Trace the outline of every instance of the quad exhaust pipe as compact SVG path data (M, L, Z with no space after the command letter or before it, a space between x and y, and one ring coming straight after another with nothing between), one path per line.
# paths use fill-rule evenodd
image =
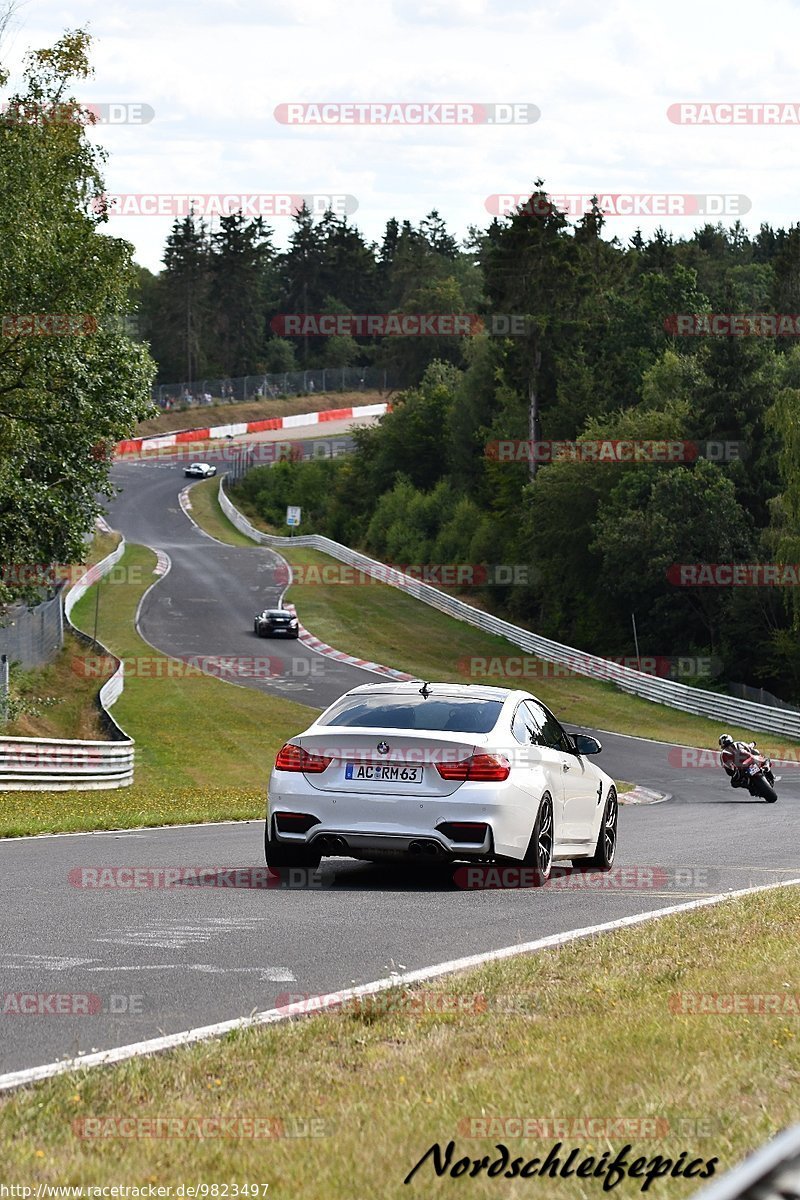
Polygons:
M442 849L437 842L426 840L414 840L409 843L408 852L415 857L438 858L443 855Z
M327 834L317 839L316 843L323 852L330 854L349 854L349 848L345 838L339 835Z

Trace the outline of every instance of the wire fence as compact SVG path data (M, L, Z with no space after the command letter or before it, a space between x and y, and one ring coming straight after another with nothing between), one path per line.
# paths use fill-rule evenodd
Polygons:
M312 395L316 393L372 391L389 392L400 386L398 372L374 367L337 367L242 376L234 378L209 378L196 381L165 384L154 387L152 397L154 403L166 410L208 406L223 403L241 403L250 400L275 399L300 395Z
M131 786L134 776L135 745L108 710L122 692L124 685L124 666L103 644L71 624L70 617L75 605L91 586L112 569L124 554L126 546L123 538L112 553L89 569L67 592L63 614L75 637L102 656L114 658L117 663L115 672L100 689L96 701L109 740L59 739L55 738L0 736L0 791L30 791L105 790Z
M771 707L792 710L796 710L796 706L779 698L762 687L757 688L746 684L733 682L727 685L730 694L746 700L750 700Z
M0 654L5 655L11 663L17 663L25 669L41 666L51 661L64 644L64 628L61 583L53 595L38 605L32 607L20 604L10 605L0 617Z

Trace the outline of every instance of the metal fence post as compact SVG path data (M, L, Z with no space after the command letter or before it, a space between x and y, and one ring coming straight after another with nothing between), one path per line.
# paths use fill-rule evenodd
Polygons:
M9 666L7 654L2 654L0 657L0 723L4 724L7 719L8 703L9 681Z

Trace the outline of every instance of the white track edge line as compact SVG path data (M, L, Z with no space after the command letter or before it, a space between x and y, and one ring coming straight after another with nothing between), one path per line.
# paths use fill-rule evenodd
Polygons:
M516 956L556 947L593 935L639 925L667 916L713 906L729 900L790 886L800 885L799 878L724 893L625 917L601 924L552 935L533 941L482 953L377 980L367 984L321 996L313 1011L319 1012L338 1007L345 1000L365 995L378 993L403 984L411 984ZM237 1018L70 1059L0 1075L0 1092L7 1091L59 1075L96 1066L109 1065L211 1039L236 1030L278 1023L296 1016L310 1015L301 1003L255 1013L249 1017Z

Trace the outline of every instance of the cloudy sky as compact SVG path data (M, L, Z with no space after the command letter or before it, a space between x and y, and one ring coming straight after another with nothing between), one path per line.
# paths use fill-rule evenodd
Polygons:
M94 38L95 78L77 93L87 104L145 104L156 114L149 123L96 126L90 134L110 151L105 175L110 193L123 196L211 195L355 197L354 220L369 238L378 240L389 216L418 220L436 207L457 236L489 222L488 196L525 194L538 176L554 197L586 194L647 196L640 217L611 216L605 230L627 240L638 224L646 234L662 224L676 234L687 233L707 217L679 214L694 202L649 200L650 195L732 197L710 201L709 211L740 212L748 229L800 219L795 180L800 124L684 125L669 120L666 109L677 102L778 102L800 107L795 65L800 8L783 0L766 0L757 6L717 2L678 6L569 0L560 8L532 0L356 0L346 5L310 0L294 5L271 0L57 0L22 0L5 41L2 59L17 71L26 50L52 44L66 28L87 27ZM534 123L449 125L286 125L273 115L280 104L349 101L415 103L457 102L535 105L542 115ZM135 244L138 262L158 271L171 218L163 216L115 216L111 229ZM271 221L277 245L285 245L291 221L280 216ZM672 204L673 215L648 215L657 203Z

